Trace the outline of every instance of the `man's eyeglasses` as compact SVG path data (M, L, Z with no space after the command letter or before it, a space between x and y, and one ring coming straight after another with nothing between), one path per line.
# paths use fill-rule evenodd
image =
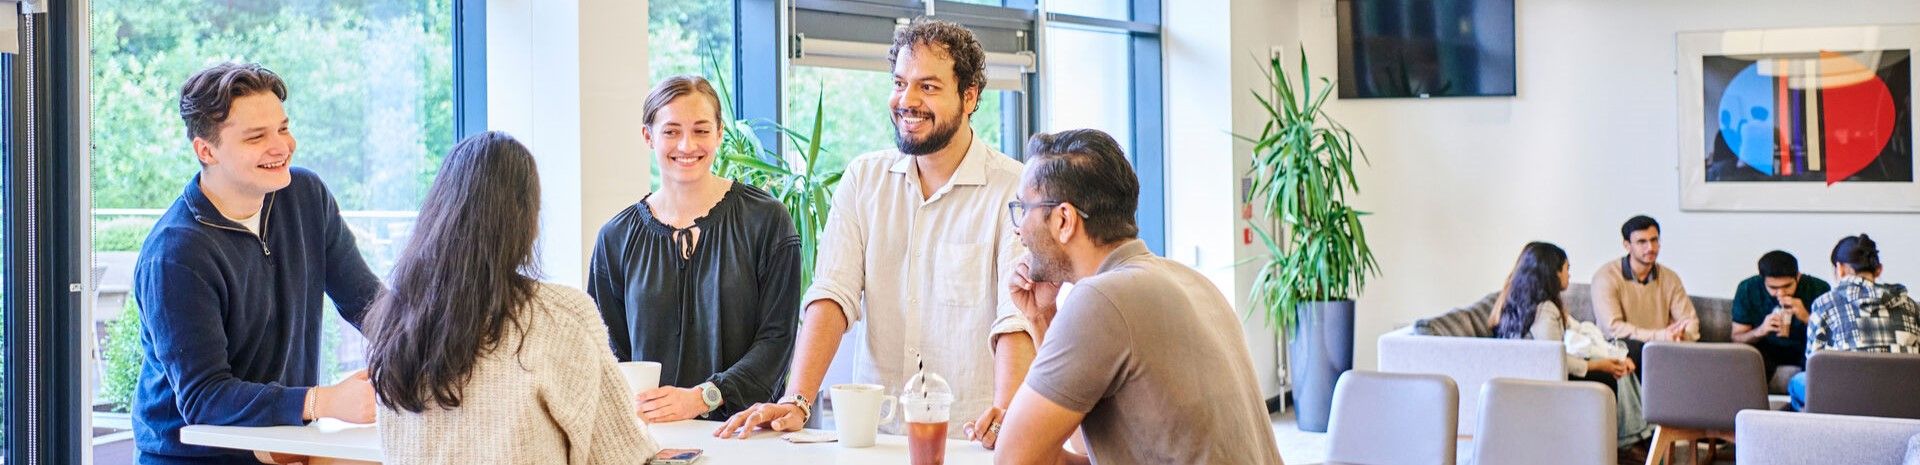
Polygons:
M1031 208L1049 208L1065 204L1065 202L1057 201L1044 201L1030 204L1017 200L1008 203L1010 218L1012 225L1017 228L1021 226L1022 220ZM1087 213L1076 208L1074 210L1083 220L1091 218Z

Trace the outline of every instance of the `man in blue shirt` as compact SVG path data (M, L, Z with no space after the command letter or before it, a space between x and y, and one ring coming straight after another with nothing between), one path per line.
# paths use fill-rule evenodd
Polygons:
M134 292L140 308L143 363L133 404L134 429L140 464L228 464L259 463L250 452L182 444L180 429L193 424L244 426L296 425L325 416L364 424L374 421L373 392L363 372L332 386L318 386L323 296L331 296L343 318L356 326L382 287L362 258L332 196L312 172L290 166L296 145L282 104L288 91L277 75L255 64L224 63L192 75L182 88L179 109L201 170L146 238L135 269Z

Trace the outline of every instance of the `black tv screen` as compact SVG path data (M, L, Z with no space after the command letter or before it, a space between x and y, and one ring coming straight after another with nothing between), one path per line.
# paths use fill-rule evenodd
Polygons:
M1479 96L1511 96L1516 94L1514 0L1337 0L1340 98L1369 98Z

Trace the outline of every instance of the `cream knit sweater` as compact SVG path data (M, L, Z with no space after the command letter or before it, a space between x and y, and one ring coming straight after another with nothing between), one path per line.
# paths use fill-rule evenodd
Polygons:
M417 414L380 407L377 414L386 464L643 464L660 449L635 414L635 406L608 345L608 333L591 298L580 290L542 282L520 321L525 333L510 324L495 350L481 357L462 393L460 407L451 410L434 407Z

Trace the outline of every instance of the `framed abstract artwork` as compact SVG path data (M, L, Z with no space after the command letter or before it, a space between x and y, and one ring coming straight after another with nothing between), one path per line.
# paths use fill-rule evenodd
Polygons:
M1852 27L1750 30L1681 33L1677 36L1681 209L1716 211L1920 212L1920 176L1916 176L1913 121L1914 53L1920 49L1920 26L1866 26Z

